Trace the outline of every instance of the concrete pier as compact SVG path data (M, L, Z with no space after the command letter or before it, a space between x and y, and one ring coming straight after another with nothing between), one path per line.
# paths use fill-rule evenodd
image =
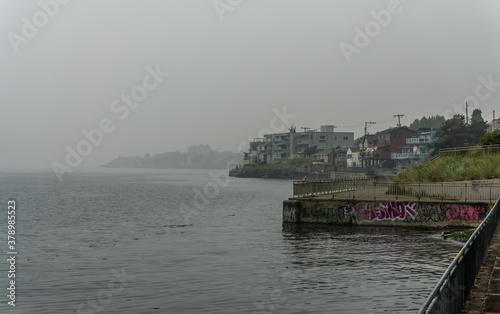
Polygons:
M500 194L500 186L499 182L479 181L447 182L439 183L404 183L382 182L371 179L359 180L295 181L293 187L293 197L283 202L283 223L315 223L353 225L371 225L436 228L477 227L483 220Z
M487 202L445 202L433 200L421 200L417 201L386 199L388 200L359 200L316 198L292 198L283 202L283 223L315 223L349 225L373 225L407 227L442 228L467 227L477 227L481 223L492 206Z

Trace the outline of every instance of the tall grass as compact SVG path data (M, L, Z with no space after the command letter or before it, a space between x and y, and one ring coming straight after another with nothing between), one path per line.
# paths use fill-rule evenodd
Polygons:
M394 180L396 182L408 182L412 183L427 182L438 182L453 181L474 180L500 178L500 155L484 153L485 152L470 152L463 155L446 155L428 164L418 165L412 168L402 172L397 175Z

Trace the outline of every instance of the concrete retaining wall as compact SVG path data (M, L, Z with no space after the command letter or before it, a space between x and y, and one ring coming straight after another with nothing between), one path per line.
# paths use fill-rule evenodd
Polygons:
M489 203L455 203L419 201L415 202L391 201L365 201L310 199L291 199L283 202L283 222L290 223L307 223L372 225L416 227L441 228L460 227L477 227L482 221L491 208Z

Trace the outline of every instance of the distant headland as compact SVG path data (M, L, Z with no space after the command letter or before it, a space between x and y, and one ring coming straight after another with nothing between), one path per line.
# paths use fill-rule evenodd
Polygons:
M187 153L178 151L161 153L162 154L151 155L147 152L143 157L135 156L119 157L102 166L102 167L123 168L161 168L184 169L225 169L228 163L242 163L243 157L241 153L235 153L228 151L221 152L212 150L210 145L201 144L191 146L187 149Z

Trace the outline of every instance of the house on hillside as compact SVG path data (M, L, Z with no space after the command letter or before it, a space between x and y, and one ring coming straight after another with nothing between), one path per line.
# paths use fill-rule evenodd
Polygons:
M492 121L487 124L487 132L491 132L500 130L500 118L498 119L492 119Z
M354 148L349 148L346 153L346 164L347 168L352 168L361 167L360 157L361 149L357 147L352 147Z
M265 153L266 149L265 142L263 138L256 138L249 143L249 151L244 153L244 165L256 163L261 164L265 164L267 160L266 159L266 155Z
M314 160L313 165L313 171L324 172L329 172L334 170L335 166L333 160L334 149L329 149L331 150L324 150L320 151L313 155Z
M416 164L428 161L432 152L431 143L433 143L436 137L436 130L429 128L422 128L417 131L417 133L406 139L406 145L401 147L401 153L392 153L391 158L395 161L396 165L396 170L400 170L405 169L412 164Z
M396 162L392 158L392 153L402 153L402 147L406 145L406 139L411 137L417 134L417 132L404 126L387 129L379 132L376 134L377 138L373 145L364 150L361 155L361 160L364 167L376 167L392 169L396 167Z
M344 170L347 168L347 153L348 149L336 149L334 153L334 157L335 171L339 171Z
M357 144L359 149L363 151L367 149L368 147L372 147L376 145L377 139L377 135L375 134L367 134L366 136L362 136L362 137L358 139L358 143Z

